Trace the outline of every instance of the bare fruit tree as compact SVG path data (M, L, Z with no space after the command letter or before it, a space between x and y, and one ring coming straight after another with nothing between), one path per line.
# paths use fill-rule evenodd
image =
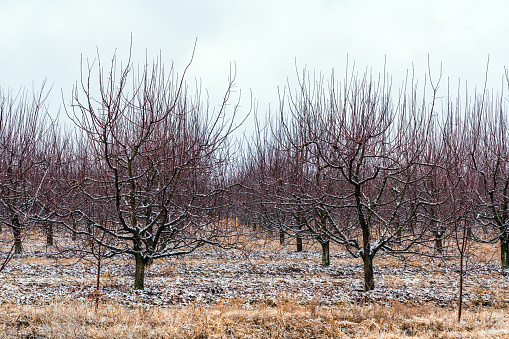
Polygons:
M43 142L46 137L46 128L47 108L44 103L48 94L43 83L40 91L31 93L23 89L16 93L0 90L0 222L12 229L13 239L13 249L15 253L21 253L23 249L22 239L27 235L27 231L35 225L36 216L42 213L37 203L37 197L41 194L43 184L48 172L48 168L44 158L44 151Z
M477 212L477 220L492 230L491 238L487 242L499 242L500 248L501 267L505 269L509 268L509 145L508 122L505 104L506 100L501 96L497 98L490 97L486 92L476 98L475 103L470 109L471 113L470 123L471 147L470 157L471 165L477 176L479 184L474 187L479 200L479 208ZM506 81L509 86L509 73L506 72Z
M232 234L229 225L218 222L216 210L223 206L222 198L225 192L224 182L217 180L228 158L228 137L235 128L234 121L237 105L230 110L228 104L234 83L234 76L230 76L224 99L218 109L211 110L202 104L199 91L193 96L189 94L184 78L188 65L180 77L173 68L166 70L160 59L135 68L130 60L124 65L119 65L114 57L109 69L105 72L99 59L82 70L81 84L74 88L69 115L85 137L86 171L79 185L82 205L97 206L97 211L75 210L74 215L89 222L95 233L87 232L86 228L78 228L78 233L85 235L107 250L105 256L124 254L132 256L135 261L134 289L144 289L145 267L154 259L190 253L204 244L219 244ZM93 78L97 73L97 86L93 86Z
M385 74L377 78L367 73L360 77L354 74L340 86L332 76L327 87L322 78L310 80L306 72L300 80L300 86L293 97L289 95L288 106L280 105L290 113L290 119L286 123L288 144L305 154L301 165L307 172L308 191L302 191L302 199L295 199L297 209L304 205L314 212L303 224L308 232L343 245L349 253L362 259L364 268L364 290L374 289L373 259L379 251L394 253L408 253L415 244L426 241L427 226L421 209L432 202L415 187L430 175L436 164L422 162L429 139L438 84L431 84L431 99L427 102L425 95L418 99L416 84L412 81L408 85L411 89L409 95L402 89L395 102L392 97L391 85Z

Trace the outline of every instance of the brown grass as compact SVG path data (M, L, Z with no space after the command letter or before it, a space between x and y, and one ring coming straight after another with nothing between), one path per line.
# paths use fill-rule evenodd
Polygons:
M102 301L96 310L94 301L55 301L49 305L41 307L13 304L3 299L0 304L0 338L210 338L488 338L509 338L509 313L506 300L507 291L486 284L489 275L479 275L470 279L474 280L471 292L478 296L478 301L472 300L463 314L461 322L457 322L457 311L454 304L447 308L425 303L418 307L395 302L385 306L376 303L367 305L346 304L328 307L320 306L318 299L304 304L299 300L284 298L277 300L265 300L253 305L240 299L208 304L194 304L190 306L154 307L126 307L112 301ZM165 266L159 274L164 277L175 277L180 275L176 264L213 263L221 259L187 257L183 259L172 258L165 261L175 264ZM293 240L285 247L280 246L277 240L262 239L247 245L246 251L253 250L278 251L295 245ZM477 250L476 262L491 262L497 253L497 248L481 246ZM405 264L418 267L434 266L440 263L438 259L425 259L416 257L406 259ZM104 267L102 274L102 286L116 286L117 278ZM21 263L53 264L55 259L23 257L14 261ZM375 265L400 266L402 262L392 257L376 258ZM404 279L395 274L386 276L387 287L396 287L404 285ZM351 258L336 258L334 264L352 262ZM71 264L72 260L60 259L58 264ZM483 301L487 295L491 297L489 306ZM258 259L267 262L272 260L268 257ZM39 247L27 241L27 246ZM443 279L436 272L437 281ZM331 251L340 249L333 245ZM495 278L499 272L493 272Z
M55 304L44 307L36 307L13 305L3 305L0 309L0 338L266 338L509 338L509 319L507 311L501 310L466 312L461 323L457 323L455 311L434 307L411 307L398 303L385 307L379 305L361 306L340 306L329 308L312 305L303 306L290 301L280 303L276 306L263 303L247 310L240 300L235 303L166 308L129 308L111 304L101 304L96 312L93 302L87 303Z

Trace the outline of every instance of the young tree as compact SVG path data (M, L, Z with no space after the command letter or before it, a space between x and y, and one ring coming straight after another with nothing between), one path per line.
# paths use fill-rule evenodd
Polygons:
M98 236L93 239L110 252L104 255L129 254L135 259L134 289L143 289L145 267L154 259L189 253L205 244L220 244L221 240L233 234L226 226L213 221L218 215L212 212L220 206L225 189L217 179L228 157L227 138L235 128L234 121L237 105L231 113L226 111L234 83L234 77L230 77L224 100L218 110L211 111L202 104L199 91L194 98L188 94L184 78L187 68L179 79L172 67L168 73L160 60L135 69L130 59L125 66L119 66L114 57L109 71L105 72L99 60L97 65L93 64L82 70L81 86L74 88L69 115L86 139L88 169L79 187L86 204L93 202L108 212L109 220L95 219L93 215L86 217L92 221L92 227L100 230L94 234L107 234L110 241L104 242ZM98 88L92 87L92 77L96 65L98 69ZM78 233L86 233L90 238L95 236L82 228Z
M477 98L472 110L471 127L470 131L472 143L472 150L470 154L471 166L476 173L480 184L474 187L478 197L480 208L477 212L477 219L494 231L489 242L499 242L500 248L501 267L505 269L509 268L509 145L508 124L505 105L505 101L502 96L495 100L484 93L482 97ZM509 85L509 74L507 80Z
M440 167L441 178L433 177L435 181L434 187L442 186L431 193L431 195L438 195L445 201L436 208L439 213L432 210L431 217L433 221L440 220L444 233L448 231L453 243L452 248L457 254L459 261L459 285L458 308L458 321L460 321L462 312L464 280L472 243L472 236L475 223L474 214L476 210L477 198L473 192L476 185L475 174L469 166L469 155L471 144L471 134L465 133L469 128L469 112L472 108L467 105L465 109L466 113L462 113L458 95L456 106L449 102L442 132L442 145L443 161ZM431 228L434 233L435 243L442 238L437 238L436 228ZM441 255L443 248L440 242L439 252Z
M427 229L420 212L423 207L430 203L423 194L413 194L412 188L429 176L435 164L421 163L424 150L430 141L429 134L434 108L437 86L432 84L432 99L428 107L423 95L422 103L417 100L416 84L411 83L411 92L408 97L403 89L396 103L392 101L390 84L385 75L377 80L367 73L362 77L355 76L345 80L341 92L332 75L328 89L324 86L323 79L315 80L313 85L304 75L294 99L290 97L288 109L291 115L291 124L286 121L288 139L292 145L308 154L305 160L312 176L320 178L324 174L334 186L326 184L336 190L325 190L316 184L308 202L318 214L318 228L308 225L307 230L327 235L333 241L344 246L350 254L363 259L365 290L374 289L373 260L379 251L402 253L409 251L412 246L424 240ZM341 215L348 215L345 221Z
M27 90L21 89L16 95L9 91L5 92L0 89L0 212L1 222L10 227L13 235L15 253L21 253L23 249L22 241L29 227L34 224L35 216L41 213L36 203L38 197L41 193L43 184L47 177L48 169L44 160L44 151L42 146L46 131L46 110L45 101L48 94L43 83L39 92L34 92L31 96Z

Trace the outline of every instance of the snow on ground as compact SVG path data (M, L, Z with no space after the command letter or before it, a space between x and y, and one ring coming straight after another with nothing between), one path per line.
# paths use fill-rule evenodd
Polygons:
M400 261L390 257L381 257L375 263L375 291L363 292L363 278L362 262L358 259L352 259L342 252L331 252L331 267L321 267L321 253L317 251L294 252L293 248L287 247L277 251L268 250L248 251L197 251L184 257L158 260L147 269L144 291L132 290L134 263L127 258L118 258L105 263L102 268L101 289L101 299L106 302L115 302L128 306L155 306L188 305L193 303L228 302L241 302L247 307L262 302L272 306L287 300L305 304L340 305L356 304L375 300L380 303L398 301L409 304L418 305L429 302L442 306L453 305L458 297L458 275L457 262L451 261L447 262L422 258L412 261ZM0 299L2 303L45 305L58 301L81 300L94 299L96 267L93 263L84 261L56 260L58 254L43 251L26 251L22 256L14 258L0 274ZM509 273L499 269L496 262L469 265L465 281L464 299L467 306L509 306Z

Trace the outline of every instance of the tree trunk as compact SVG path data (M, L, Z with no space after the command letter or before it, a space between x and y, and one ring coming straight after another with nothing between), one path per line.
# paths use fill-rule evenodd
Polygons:
M374 276L373 263L373 259L369 254L365 254L362 258L363 259L364 267L364 281L365 285L364 289L365 291L369 291L374 289Z
M500 241L501 257L501 269L505 269L509 268L509 235L504 234Z
M22 244L21 229L21 225L17 216L16 216L11 219L13 234L14 238L15 254L19 254L23 252Z
M144 288L144 284L145 264L146 264L141 255L136 255L135 258L136 265L135 272L135 276L134 289L137 290L143 290Z
M329 248L330 239L328 238L329 237L324 235L319 238L322 249L322 266L326 267L330 265L330 261ZM327 231L326 225L327 219L327 215L324 210L319 210L321 211L318 211L320 226L321 226L321 230L325 235Z
M15 246L15 253L18 254L22 253L23 251L21 236L21 233L19 228L14 228L13 230Z
M279 236L280 244L281 245L283 246L285 242L285 236L284 231L281 230L280 233L280 238Z
M272 240L273 238L273 231L271 227L265 227L267 230L267 234L268 238Z
M472 238L473 238L473 234L471 225L468 225L467 228L467 237Z
M460 250L460 271L459 275L460 275L459 287L459 291L458 310L458 322L462 321L461 320L462 313L463 295L463 270L464 252ZM465 240L466 239L462 240L465 241Z
M438 230L436 231L434 231L435 249L439 254L443 253L443 241L442 243L443 232Z
M73 227L71 238L72 241L76 241L77 239L77 226L76 222L73 222L72 229Z
M363 209L361 202L361 189L360 185L355 185L355 196L360 228L362 229L362 252L361 256L363 261L365 291L374 290L374 283L373 260L374 254L371 249L370 242L371 239L370 226L366 220L362 209Z
M299 252L303 251L302 237L298 236L296 238L296 251Z
M96 290L99 291L100 287L101 269L102 259L101 261L101 256L102 255L98 254L97 261L97 268L96 285Z
M322 266L326 267L330 265L330 264L329 245L330 241L326 241L326 242L321 243L322 251Z
M397 227L396 233L395 237L397 242L397 246L400 246L401 245L400 242L402 238L402 228L398 226Z
M54 245L53 236L53 224L50 222L49 222L45 224L46 240L46 245L49 247Z
M100 293L100 288L101 268L101 255L99 252L97 259L97 273L96 282L95 301L95 310L97 313L99 303Z

